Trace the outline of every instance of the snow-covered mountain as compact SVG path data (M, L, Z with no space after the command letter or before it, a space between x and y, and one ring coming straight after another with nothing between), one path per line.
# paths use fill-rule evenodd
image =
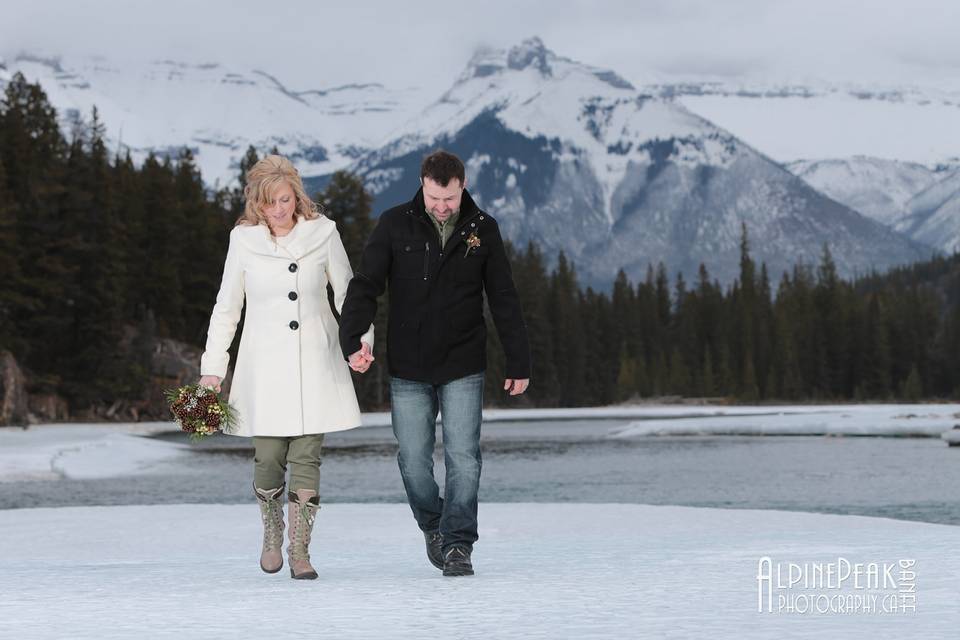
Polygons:
M853 158L815 161L800 161L787 165L789 169L822 193L920 242L950 254L960 248L960 171L954 166L941 166L933 168L918 164L858 156Z
M535 38L507 51L485 51L475 56L453 87L398 131L385 146L363 157L354 166L376 194L378 208L409 198L416 186L420 158L435 147L446 147L466 158L469 185L480 203L492 212L513 242L537 241L549 256L565 250L589 283L607 286L621 267L635 280L644 277L648 264L660 261L692 278L703 261L713 275L728 283L737 273L741 224L746 223L755 257L766 262L774 278L798 261L817 263L824 243L829 244L841 270L848 274L926 258L930 250L830 199L737 138L674 101L641 92L611 71L597 69L556 55Z
M783 164L824 194L894 229L908 231L912 238L946 251L953 251L960 243L960 224L951 207L944 207L935 217L925 204L908 204L911 198L920 194L960 166L960 86L923 87L911 86L875 87L807 81L801 84L698 82L683 84L649 84L642 88L656 95L671 97L742 138L761 151Z
M804 160L788 163L787 168L822 193L877 221L892 227L908 213L907 202L943 177L944 171L937 171L922 164L862 156L855 156L847 159Z
M377 85L355 85L317 90L292 90L266 71L166 61L142 65L112 61L60 61L22 55L0 66L0 84L18 70L43 86L64 119L64 126L98 106L113 145L132 148L137 157L192 147L207 181L225 184L235 180L237 162L250 143L262 150L274 146L294 159L304 176L315 176L314 188L334 170L348 167L360 172L375 195L377 209L408 199L416 187L420 158L440 145L465 157L471 191L500 221L508 237L517 244L535 240L552 260L562 250L573 259L586 282L606 288L621 267L635 280L644 277L648 263L660 262L692 279L701 261L722 281L729 282L737 271L741 222L749 229L754 257L767 262L774 278L798 261L816 263L826 242L845 274L927 258L929 250L820 193L727 130L692 112L669 89L639 90L612 71L599 69L558 56L535 38L510 49L479 51L450 89L437 99L417 89L396 90Z
M361 84L305 90L292 89L264 70L234 68L219 64L190 64L172 61L157 61L145 64L117 60L45 58L22 54L0 65L0 87L19 71L31 82L39 82L60 114L66 132L78 117L88 119L95 104L107 128L107 138L114 149L130 148L136 160L144 158L148 152L177 154L184 146L193 149L204 177L210 184L225 185L236 181L238 161L251 143L260 150L274 148L291 157L305 175L323 174L343 167L378 145L395 126L420 109L428 100L416 89L393 90L378 84Z
M906 204L907 214L897 222L896 228L921 242L931 245L947 253L960 252L960 170L956 170L910 199Z
M922 164L931 168L944 164L956 164L960 155L960 83L940 88L896 86L884 87L829 83L807 80L800 84L710 82L644 85L641 89L652 94L677 100L695 112L750 143L755 148L778 162L789 163L804 159L845 159L862 156Z

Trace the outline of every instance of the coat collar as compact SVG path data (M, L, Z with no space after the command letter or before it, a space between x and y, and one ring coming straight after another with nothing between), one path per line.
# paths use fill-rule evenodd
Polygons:
M310 220L300 219L290 234L289 242L285 247L278 244L271 235L268 227L264 224L241 227L240 236L248 250L256 254L287 259L298 260L319 248L336 229L335 223L321 214L318 218Z

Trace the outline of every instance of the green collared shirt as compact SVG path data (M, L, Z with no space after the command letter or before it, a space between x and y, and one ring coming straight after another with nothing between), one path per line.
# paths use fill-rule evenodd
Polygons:
M442 223L437 220L432 213L428 212L428 216L438 231L440 238L441 251L453 233L459 218L460 212L459 210L450 215L445 222Z

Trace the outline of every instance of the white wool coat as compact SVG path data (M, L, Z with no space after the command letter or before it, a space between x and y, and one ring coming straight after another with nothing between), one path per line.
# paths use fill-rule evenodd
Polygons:
M332 284L336 309L341 310L352 271L335 223L322 215L314 220L300 219L286 238L286 247L278 246L265 225L237 225L231 232L220 290L211 316L205 350L201 358L201 375L226 376L229 362L228 351L246 300L245 319L229 399L239 417L233 436L296 436L345 430L361 425L360 412L348 365L344 360L338 342L338 324L329 306L326 284ZM373 326L362 339L373 346Z

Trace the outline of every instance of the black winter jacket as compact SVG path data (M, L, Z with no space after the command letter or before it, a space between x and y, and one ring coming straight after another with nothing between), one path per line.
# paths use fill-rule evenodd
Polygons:
M361 262L349 284L340 319L340 343L345 358L360 349L360 338L376 317L377 299L389 284L387 351L389 375L439 385L486 369L486 327L483 315L484 292L506 356L506 378L530 378L529 343L519 301L497 223L490 215L479 209L464 189L457 226L441 252L439 235L425 208L421 189L412 201L383 212L363 251ZM472 234L479 239L479 246L467 245Z

